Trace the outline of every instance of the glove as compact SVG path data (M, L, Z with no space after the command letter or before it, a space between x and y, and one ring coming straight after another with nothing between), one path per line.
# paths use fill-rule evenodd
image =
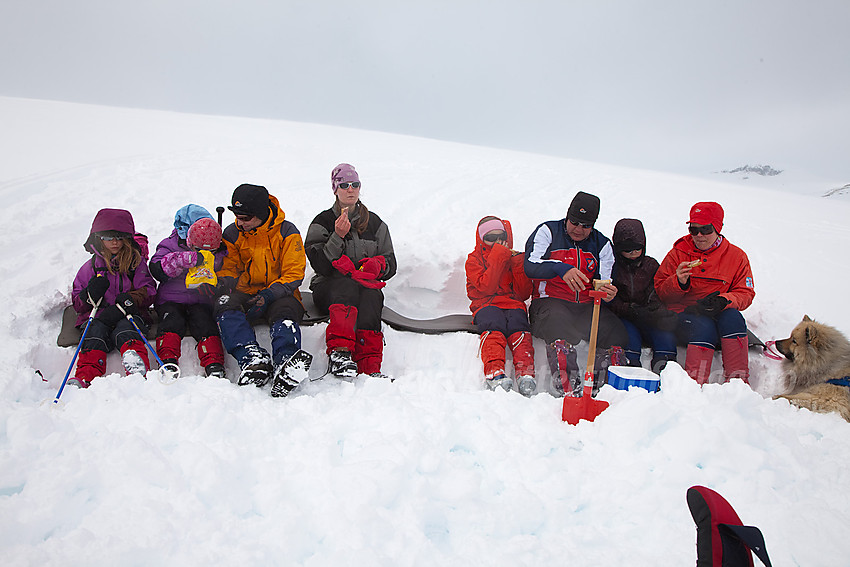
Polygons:
M138 315L139 311L136 302L129 293L121 293L116 298L116 305L119 310L123 310L123 313L127 315Z
M229 295L235 287L237 282L237 278L226 276L224 277L219 277L217 283L215 287L215 295L219 297Z
M161 261L161 265L164 273L171 278L178 276L185 270L196 266L203 262L203 256L200 255L193 251L182 251L166 254Z
M96 275L90 279L87 287L82 290L80 296L93 306L96 306L103 298L109 287L109 279L101 275Z
M250 306L246 313L247 317L250 319L258 318L264 315L269 306L275 299L274 293L269 289L264 289L259 292L248 300L246 304Z
M699 314L707 316L715 319L732 301L719 295L719 292L714 292L697 301L696 307Z

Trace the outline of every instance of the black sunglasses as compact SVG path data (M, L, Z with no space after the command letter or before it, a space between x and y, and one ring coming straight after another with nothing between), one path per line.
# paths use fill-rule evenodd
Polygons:
M568 219L569 222L575 226L587 229L593 228L594 224L595 223L583 223L575 221L571 219Z
M698 235L696 234L708 235L715 231L714 226L710 224L701 226L690 225L688 229L691 235Z
M484 235L483 240L486 242L495 242L498 240L503 240L503 241L507 240L507 233L504 231L491 231Z
M359 189L361 186L361 182L357 181L359 182L343 182L338 184L337 187L340 189L346 189L350 186L355 189Z
M250 220L255 217L253 215L237 214L235 216L236 219L241 221L246 222Z

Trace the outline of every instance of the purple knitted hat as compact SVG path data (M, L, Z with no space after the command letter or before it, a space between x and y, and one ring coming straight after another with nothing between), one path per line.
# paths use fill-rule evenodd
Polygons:
M359 176L352 165L345 163L341 163L334 168L331 175L333 194L337 193L339 183L344 182L359 182Z

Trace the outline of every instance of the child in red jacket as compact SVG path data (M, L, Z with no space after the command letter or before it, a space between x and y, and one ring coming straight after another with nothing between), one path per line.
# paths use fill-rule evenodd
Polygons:
M471 301L470 308L474 315L474 321L481 336L480 355L484 365L485 383L492 390L500 386L508 391L512 388L513 382L505 373L505 350L508 345L512 352L518 391L525 396L531 396L536 388L534 373L534 356L532 340L525 301L531 295L531 282L524 273L522 253L511 251L512 235L510 223L493 216L486 216L478 222L475 248L466 261L467 293Z

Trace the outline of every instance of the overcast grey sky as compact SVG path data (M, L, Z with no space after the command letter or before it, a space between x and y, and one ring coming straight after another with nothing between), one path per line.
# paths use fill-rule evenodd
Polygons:
M0 95L216 114L288 119L411 134L627 165L697 173L757 162L850 180L850 0L724 0L444 1L144 0L4 0L0 5Z

